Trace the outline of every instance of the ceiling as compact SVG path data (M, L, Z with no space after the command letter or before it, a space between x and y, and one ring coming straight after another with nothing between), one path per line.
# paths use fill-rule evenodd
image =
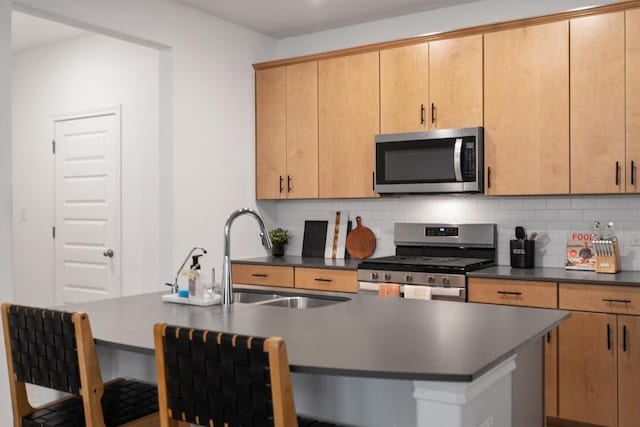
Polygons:
M218 17L252 29L278 39L315 32L387 18L478 1L479 0L234 0L230 1L220 0L173 0Z
M75 27L65 25L26 14L14 11L12 14L12 51L16 52L77 37L88 34L86 31Z

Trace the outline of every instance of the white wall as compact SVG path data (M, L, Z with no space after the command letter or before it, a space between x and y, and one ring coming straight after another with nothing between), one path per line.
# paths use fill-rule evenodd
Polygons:
M160 202L154 206L160 214L160 256L168 261L161 263L159 277L163 281L170 281L179 263L194 244L200 244L209 249L209 255L203 259L204 266L221 268L223 226L228 214L238 207L254 206L254 88L252 63L275 58L275 41L270 38L166 0L116 1L57 0L44 2L36 0L17 0L13 2L19 10L105 32L125 38L167 46L169 50L161 54L160 100L169 99L170 105L161 105L161 130L172 132L169 138L161 134L160 159L160 180L163 184ZM240 219L234 228L233 253L235 257L260 255L264 253L257 235L257 227L246 219ZM155 283L151 266L143 265L142 280ZM150 240L147 244L149 251L159 251ZM272 216L267 208L266 217ZM173 194L169 201L166 194Z
M376 21L315 33L278 40L278 57L283 58L320 52L367 44L394 40L426 34L454 30L474 26L543 15L570 10L575 8L614 3L614 0L535 0L482 0L476 2Z
M53 135L52 116L96 110L121 105L122 249L122 293L129 294L157 290L160 282L158 253L154 249L158 246L159 226L158 216L159 172L158 144L159 124L159 58L156 50L100 35L88 35L16 53L13 58L13 184L14 206L13 218L14 244L14 294L16 302L41 306L54 305L54 262L51 230L54 220L53 158L50 143ZM25 267L31 262L37 262L38 268Z
M12 297L11 233L11 99L10 78L11 68L10 43L11 25L10 0L0 0L0 301L10 301ZM0 405L0 425L11 425L11 411L9 403L9 390L6 369L6 363L0 363ZM4 359L4 341L0 340L0 357Z

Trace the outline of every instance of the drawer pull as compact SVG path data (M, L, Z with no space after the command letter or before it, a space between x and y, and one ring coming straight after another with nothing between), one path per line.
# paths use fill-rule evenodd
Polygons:
M551 332L547 332L547 343L550 343L551 341Z
M258 277L265 278L269 276L266 274L259 274L255 273L257 274L252 274L252 277Z
M607 346L608 350L611 350L611 328L610 324L607 324Z
M498 294L507 295L514 295L519 296L517 295L522 295L522 292L512 291L497 291Z
M623 327L623 351L626 352L627 350L627 328L625 324Z
M320 278L316 278L313 280L320 282L332 282L332 279Z
M605 302L614 303L614 302L619 303L623 303L628 304L632 302L631 300L626 300L628 299L623 300L617 299L610 299L605 298L601 299Z

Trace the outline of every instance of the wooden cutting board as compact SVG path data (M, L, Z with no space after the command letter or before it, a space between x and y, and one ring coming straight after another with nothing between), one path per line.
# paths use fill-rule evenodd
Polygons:
M372 255L376 246L376 239L374 233L369 228L362 226L361 217L357 215L356 220L357 225L354 230L347 236L346 243L346 247L351 256L358 259L365 259Z

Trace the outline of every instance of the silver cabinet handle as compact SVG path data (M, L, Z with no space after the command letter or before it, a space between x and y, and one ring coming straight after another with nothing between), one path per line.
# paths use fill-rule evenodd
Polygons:
M109 249L103 252L103 256L110 258L112 258L114 255L114 251L111 249Z

